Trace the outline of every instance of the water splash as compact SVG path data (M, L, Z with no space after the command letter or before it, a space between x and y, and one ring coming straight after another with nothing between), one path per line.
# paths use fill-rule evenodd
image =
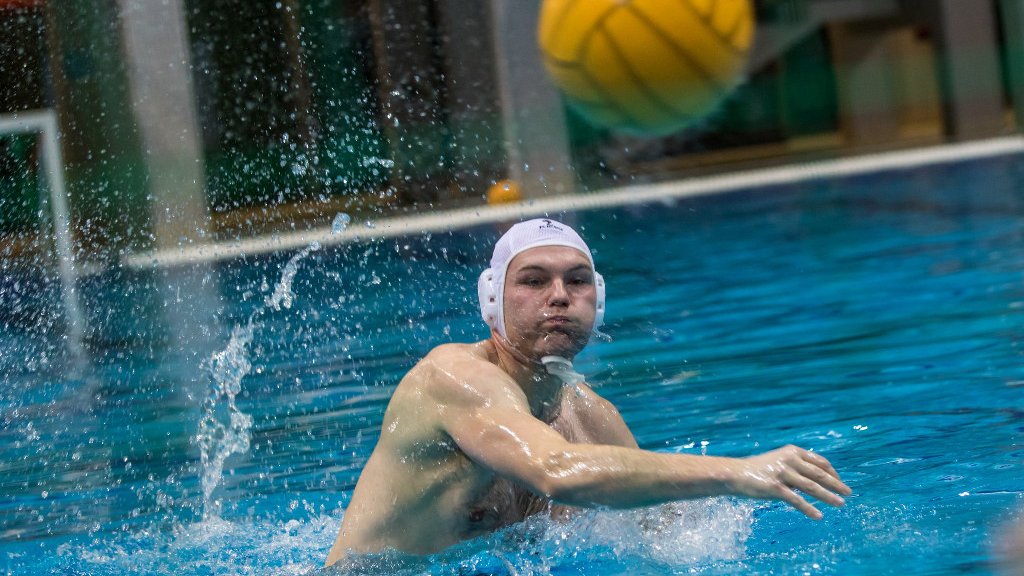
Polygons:
M294 298L294 294L291 289L294 278L298 270L298 263L312 252L319 250L320 244L315 241L304 249L292 257L286 265L284 269L280 280L275 287L273 294L265 300L266 305L276 311L280 311L282 306L288 310L291 306Z
M253 418L238 408L235 397L240 393L242 380L253 370L249 355L249 347L259 326L257 320L268 308L278 311L283 307L290 310L294 297L292 286L300 262L312 252L320 248L319 243L314 242L291 258L285 266L271 296L265 299L265 306L255 310L244 326L235 326L225 349L213 354L204 365L212 380L212 386L205 400L197 434L194 438L200 449L203 522L209 524L220 517L220 502L212 497L223 478L224 464L232 454L245 454L249 449Z
M202 472L200 480L203 494L203 520L219 515L219 503L212 500L213 491L222 481L224 463L229 456L247 452L249 448L249 433L252 423L252 418L237 408L236 397L241 389L241 380L252 370L248 355L248 346L253 336L254 326L251 319L245 327L235 326L230 341L225 349L212 355L208 362L208 370L213 380L213 389L204 402L204 410L196 440L199 445ZM229 422L223 423L221 413L227 411Z
M578 562L581 553L593 556L586 561L600 564L624 562L626 566L642 566L669 568L742 558L746 554L745 544L752 531L754 505L725 498L676 502L656 507L624 511L590 511L578 514L565 524L545 519L529 529L540 534L536 544L544 553L546 567L570 565Z
M543 513L491 535L467 541L432 556L410 556L393 551L349 557L340 564L315 574L344 574L348 576L379 574L403 575L434 574L489 574L542 575L566 573L619 574L707 573L717 572L716 565L733 566L746 558L746 543L752 531L754 505L725 498L709 498L629 511L581 511L567 520L555 520Z

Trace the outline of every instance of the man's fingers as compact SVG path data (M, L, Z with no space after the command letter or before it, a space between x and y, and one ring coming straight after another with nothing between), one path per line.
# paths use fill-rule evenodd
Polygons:
M836 477L828 473L820 467L802 462L797 471L806 477L834 493L845 495L851 494L852 490L840 480Z
M769 491L765 495L786 502L812 519L821 519L823 514L803 497L813 498L830 505L840 507L845 505L845 501L840 495L848 495L853 492L839 477L837 472L824 457L795 446L790 445L758 457L757 473L753 478L768 482ZM768 458L775 458L765 463Z
M814 520L820 520L823 514L793 490L781 485L778 497Z
M832 476L839 477L837 472L828 460L819 454L816 453L809 450L803 450L801 455L804 460L817 466L827 472Z
M836 507L841 507L845 505L845 501L839 496L830 491L811 478L801 475L799 471L792 470L786 473L784 480L788 486L798 489L802 492L818 500Z
M803 461L809 463L829 477L829 479L824 480L824 476L820 476L816 474L806 473L817 480L819 477L823 478L819 483L840 494L848 495L852 493L852 489L841 481L837 472L826 458L816 453L804 450L803 455Z

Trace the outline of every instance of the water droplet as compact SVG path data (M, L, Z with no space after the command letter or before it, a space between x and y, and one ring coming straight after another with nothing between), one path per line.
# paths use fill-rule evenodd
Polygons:
M351 218L348 214L339 212L335 217L332 224L332 233L337 234L345 230L351 222Z

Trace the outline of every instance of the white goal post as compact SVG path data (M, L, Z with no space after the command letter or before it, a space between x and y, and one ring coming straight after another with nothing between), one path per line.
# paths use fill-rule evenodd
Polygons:
M62 286L62 298L66 309L70 344L74 354L82 353L81 347L84 328L84 319L79 302L77 286L78 271L76 264L65 183L63 162L59 141L60 136L55 112L51 109L0 114L0 137L11 135L32 134L37 135L39 148L39 169L49 191L49 203L52 213L55 245L59 263L59 269Z

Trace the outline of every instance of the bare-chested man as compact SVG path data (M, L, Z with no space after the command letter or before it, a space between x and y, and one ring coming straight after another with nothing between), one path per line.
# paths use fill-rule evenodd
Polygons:
M553 220L532 220L514 225L496 244L490 268L481 275L479 287L482 314L491 328L491 338L474 344L445 344L434 349L406 375L395 391L386 412L380 438L361 475L326 564L331 565L347 555L392 549L413 554L433 553L465 539L484 534L541 511L564 512L571 507L631 508L696 497L730 495L783 500L815 520L822 514L798 492L834 506L842 506L850 491L824 457L793 446L742 459L659 453L641 450L617 410L582 382L570 363L602 321L604 313L604 283L595 271L591 251L573 229Z

